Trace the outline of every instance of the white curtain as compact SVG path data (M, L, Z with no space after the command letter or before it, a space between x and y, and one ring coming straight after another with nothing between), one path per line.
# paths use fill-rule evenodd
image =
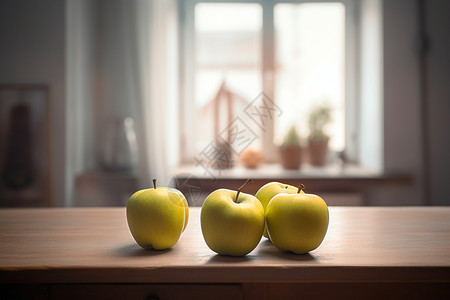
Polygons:
M102 1L80 0L67 0L67 7L67 138L67 162L64 206L73 206L74 184L76 176L92 169L101 168L102 153L108 120L132 116L134 120L138 147L139 163L138 168L139 188L152 186L152 178L157 178L160 186L168 186L172 174L172 170L178 159L178 114L177 95L178 79L177 10L177 0L114 0Z
M123 1L124 24L128 38L125 57L129 75L128 96L131 113L136 121L136 129L139 148L139 181L140 189L151 186L152 178L157 178L160 186L167 186L172 175L172 170L177 161L178 138L177 83L178 52L177 39L177 13L176 0L135 0L133 1Z

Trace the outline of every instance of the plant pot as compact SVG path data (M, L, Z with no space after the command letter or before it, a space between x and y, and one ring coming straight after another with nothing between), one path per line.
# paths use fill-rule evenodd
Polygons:
M303 150L301 146L284 146L279 148L282 164L285 169L299 169L300 166L302 161L302 154Z
M308 143L309 161L311 165L317 166L321 166L325 165L326 160L328 153L328 139L323 139L317 140L311 139L307 141L309 142Z

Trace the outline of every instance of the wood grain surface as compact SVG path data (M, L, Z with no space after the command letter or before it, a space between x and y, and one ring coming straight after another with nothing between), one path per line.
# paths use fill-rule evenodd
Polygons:
M0 209L0 283L171 283L296 282L355 282L391 281L412 282L416 281L437 282L450 282L450 207L330 207L330 226L324 241L319 248L306 255L297 255L279 251L267 240L263 238L255 250L245 257L237 258L217 255L208 248L203 239L199 222L200 208L191 208L191 216L187 229L173 248L163 251L143 250L135 243L128 229L124 208L94 208Z

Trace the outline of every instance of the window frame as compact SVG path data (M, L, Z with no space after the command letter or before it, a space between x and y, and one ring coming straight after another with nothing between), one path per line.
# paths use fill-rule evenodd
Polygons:
M294 4L309 3L342 3L345 7L345 97L345 153L353 161L358 161L359 120L358 115L359 108L358 93L358 73L359 63L357 1L353 0L286 0L282 1L274 0L249 0L245 1L233 0L229 1L219 0L179 0L179 23L180 41L179 45L180 69L180 104L180 121L179 125L180 139L180 164L192 164L196 154L195 143L190 141L195 134L195 117L191 112L195 104L194 93L194 78L193 74L195 69L195 4L200 3L253 3L260 4L262 8L262 54L261 71L263 92L276 103L275 94L275 61L276 57L274 19L274 9L277 4L290 3ZM262 146L265 150L266 163L279 163L276 144L274 142L274 129L273 124L266 129L262 139Z

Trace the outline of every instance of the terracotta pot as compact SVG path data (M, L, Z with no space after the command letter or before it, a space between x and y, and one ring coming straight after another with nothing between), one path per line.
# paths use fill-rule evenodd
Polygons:
M300 146L290 146L284 147L284 146L279 148L282 164L285 169L299 169L300 166L302 161L302 147Z
M325 164L328 153L328 139L323 139L325 140L308 140L309 161L311 165L320 166L326 165Z

